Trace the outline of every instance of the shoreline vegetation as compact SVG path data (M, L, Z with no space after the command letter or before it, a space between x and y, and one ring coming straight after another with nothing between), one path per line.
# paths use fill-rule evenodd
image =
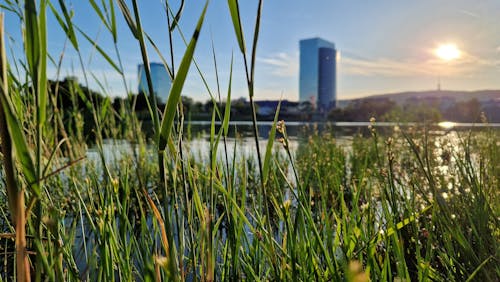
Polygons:
M368 111L370 122L365 135L355 134L350 149L340 146L331 131L313 131L292 150L286 124L280 115L283 104L276 105L266 143L259 135L258 108L254 102L254 71L263 1L256 1L254 22L242 22L237 0L227 0L227 6L240 52L232 58L243 60L249 102L242 107L251 122L256 154L243 155L230 135L230 122L238 115L231 99L232 63L227 86L219 85L215 49L213 53L217 90L205 89L211 98L208 158L200 161L188 147L189 135L184 126L190 119L181 92L189 70L196 70L194 54L209 3L205 3L191 37L186 37L185 53L179 61L172 55L162 58L173 81L168 101L161 107L154 96L136 96L128 101L100 98L87 87L90 74L85 68L79 42L89 40L97 54L103 58L125 79L119 47L109 53L72 21L73 11L65 1L27 0L22 2L3 1L0 12L18 16L25 35L23 39L24 55L7 60L3 16L0 16L0 137L1 141L0 222L0 281L368 281L498 281L500 277L500 132L494 128L433 134L429 131L427 112L415 117L421 124L406 128L378 129L375 122L385 120L382 114ZM149 53L158 50L142 25L139 1L88 1L116 48L119 35L117 25L122 23L133 34L145 66L149 66ZM85 80L82 85L65 80L52 82L47 79L47 64L60 66L65 57L47 53L47 14L54 17L67 36L68 45L76 51ZM181 32L178 22L183 19L183 5L172 7L168 1L158 1L159 7L165 10L171 51L173 35ZM118 158L110 158L104 147L107 138L133 145ZM86 158L89 143L95 144L96 159ZM486 117L478 112L474 121L486 123ZM137 111L140 98L145 104L143 111ZM403 113L394 112L394 117L404 117ZM151 130L143 130L146 120ZM149 93L153 93L149 78Z
M433 99L427 98L412 104L399 104L385 97L374 100L368 97L361 100L354 100L347 106L343 108L332 109L329 113L317 113L309 103L302 103L286 101L256 101L256 114L259 122L273 122L278 103L280 103L280 110L278 119L293 122L318 122L322 123L345 122L368 122L371 117L377 117L378 123L420 123L437 124L444 121L450 122L478 124L484 123L485 121L493 123L500 121L498 114L498 107L491 103L482 103L474 99L448 103L446 108L440 107L440 99ZM57 107L62 113L64 120L69 120L72 113L79 112L83 120L83 134L89 142L95 139L93 128L95 127L92 108L87 105L88 101L93 101L98 105L108 105L115 113L119 113L123 107L131 109L137 117L141 125L141 130L149 137L153 136L153 122L150 115L147 96L143 94L131 94L125 98L118 97L112 98L106 97L95 91L89 89L82 85L74 78L69 77L59 81L48 81L49 93L57 93L56 99ZM184 124L188 124L192 121L197 122L211 122L215 104L210 100L204 103L197 101L185 96L181 96ZM243 122L252 121L252 115L248 100L243 99L230 101L230 115ZM156 98L156 102L159 112L163 112L166 105ZM119 124L122 116L115 114L113 124ZM215 105L221 109L226 109L226 100Z
M307 102L281 101L279 118L290 121L353 122L365 122L375 115L378 121L389 122L438 122L445 121L467 123L475 123L482 122L481 117L482 112L490 122L496 123L500 122L499 105L500 94L496 94L498 98L494 100L495 94L483 95L491 98L485 98L480 95L468 97L461 92L445 94L449 91L440 90L435 93L437 97L428 97L429 92L421 92L423 96L419 98L419 93L412 94L405 98L398 97L406 93L354 99L350 101L342 101L343 106L335 108L327 113L317 113L311 103ZM108 99L115 111L119 111L122 103L133 109L143 123L149 121L148 103L144 94L129 94L126 98L120 97L108 98L97 92L87 89L74 78L68 77L60 81L48 81L51 93L59 93L58 100L58 108L64 109L68 112L74 111L73 106L83 112L90 111L86 108L84 100L91 97L77 97L75 102L72 102L76 86L81 89L83 95L91 94L93 100L102 103ZM181 96L184 116L189 120L198 121L210 121L214 105L210 99L205 102L196 101L189 97ZM256 101L257 115L260 121L272 121L279 100L263 100ZM231 102L231 116L237 116L239 121L252 121L248 99L240 98ZM166 104L157 99L155 100L160 111L164 110ZM217 107L225 108L226 101L224 97ZM459 100L453 100L452 96L462 94Z

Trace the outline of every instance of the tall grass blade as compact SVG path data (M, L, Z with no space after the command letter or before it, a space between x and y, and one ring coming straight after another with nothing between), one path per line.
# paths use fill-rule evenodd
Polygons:
M167 144L172 128L177 106L179 101L184 83L191 63L193 59L195 49L204 19L208 3L207 1L201 14L191 40L185 52L178 70L172 85L166 107L164 112L164 116L161 124L159 140L159 150L163 151Z
M7 63L5 50L4 31L4 18L3 13L0 13L0 76L1 86L0 107L0 132L2 140L2 145L1 147L4 158L4 168L7 180L7 193L13 221L15 226L16 236L15 242L16 252L16 272L18 281L30 281L30 270L26 247L26 226L25 199L24 190L18 188L16 182L14 174L14 163L12 153L12 143L16 141L11 139L9 123L13 123L13 119L10 104L8 104L8 90Z
M246 52L246 50L244 37L243 32L240 15L238 3L238 0L228 0L228 5L230 12L233 25L238 42L240 49L240 50L244 55Z
M125 1L123 0L117 0L118 5L131 31L133 36L137 39L139 38L138 32L139 33L137 25L131 14L130 10L129 10L127 5Z
M181 0L181 3L179 8L176 14L170 27L169 28L170 32L172 32L178 24L179 21L182 14L184 8L185 0ZM167 0L167 4L168 6L168 2ZM169 10L167 7L167 11Z
M255 69L256 52L257 50L258 41L260 29L260 24L262 12L263 4L263 0L259 0L257 13L254 31L253 38L251 63L250 80L252 83L252 88L249 95L253 96L254 92L253 93L253 88Z
M110 25L104 14L101 9L95 1L96 0L89 0L89 2L97 15L98 15L99 18L108 30L112 33L114 39L116 36L116 29L117 28L113 29L113 25ZM110 3L110 6L113 7L113 3Z
M78 50L78 44L75 31L74 30L72 21L71 16L68 10L64 1L65 0L59 0L58 2L64 17L66 29L65 30L67 38L71 41L72 45ZM59 22L62 23L62 21L58 19ZM49 1L49 5L51 5ZM53 13L56 14L58 13Z
M11 139L12 139L17 158L20 161L23 173L25 175L27 183L34 183L31 187L36 196L40 196L40 191L38 187L38 180L35 173L35 166L34 162L30 153L31 151L28 146L24 135L22 126L13 109L12 103L8 96L6 92L2 91L0 98L2 103L3 110L6 123L8 127Z
M8 84L7 61L5 52L4 29L4 14L0 12L0 74L1 82L0 111L0 131L1 149L3 157L3 166L6 179L6 189L8 201L13 223L16 221L16 211L17 209L16 204L17 186L15 176L13 155L12 154L12 144L5 115L4 104L6 104L6 100L4 97L8 96Z
M47 74L46 70L47 66L47 42L46 19L46 10L47 0L40 0L40 10L38 20L39 45L40 51L40 55L38 69L38 86L37 84L38 92L38 106L37 110L38 116L38 122L41 130L43 127L46 119L47 101Z
M229 77L229 81L227 95L225 109L224 118L222 126L224 134L224 136L228 136L229 125L231 110L231 99L232 83L233 63L233 57L231 57L231 61Z
M272 151L274 144L276 133L276 127L279 115L281 104L281 99L278 104L273 122L269 135L264 159L263 168L263 175L264 183L267 183L269 172L270 162L271 164Z

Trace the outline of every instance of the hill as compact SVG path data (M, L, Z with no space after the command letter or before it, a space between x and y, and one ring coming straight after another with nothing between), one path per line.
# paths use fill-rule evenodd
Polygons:
M357 102L365 100L384 100L388 99L399 105L403 105L421 101L437 100L453 102L463 102L475 99L479 101L482 104L494 102L500 102L500 90L489 90L467 91L437 90L431 90L427 91L413 91L393 93L378 94L356 99L346 100L339 100L339 107L344 107L353 102Z

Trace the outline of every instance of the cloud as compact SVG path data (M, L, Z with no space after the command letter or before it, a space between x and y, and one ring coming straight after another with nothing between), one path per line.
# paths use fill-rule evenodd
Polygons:
M417 62L402 61L398 61L386 58L367 59L363 59L344 56L342 57L340 62L341 72L350 75L373 76L380 76L401 77L428 74L433 72L426 66Z
M269 74L280 77L294 77L298 76L299 66L299 60L298 53L291 54L280 52L281 53L272 54L268 56L264 57L258 57L256 61L262 64L262 65Z
M499 67L500 61L496 60L488 60L465 53L463 53L461 58L450 62L445 62L436 58L418 59L410 58L400 60L396 60L388 58L377 58L371 59L361 58L353 55L343 56L339 64L341 73L350 75L373 76L396 77L429 76L434 76L438 74L443 75L469 75L480 71L485 68L492 67Z
M464 52L461 58L457 60L449 62L445 62L433 56L420 59L410 57L398 60L384 57L372 58L365 58L348 51L342 51L342 56L339 56L338 67L338 73L346 75L394 77L405 77L447 75L468 75L476 73L487 68L496 67L500 66L500 60L484 59ZM260 72L265 74L283 78L297 78L299 71L299 53L297 52L291 54L282 52L263 57L258 57L257 60L261 69ZM500 53L500 45L496 50Z
M477 14L467 10L459 10L458 12L464 15L474 18L479 18L481 17Z

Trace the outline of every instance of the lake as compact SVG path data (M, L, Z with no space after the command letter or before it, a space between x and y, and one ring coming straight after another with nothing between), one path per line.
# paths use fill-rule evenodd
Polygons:
M355 135L370 136L370 122L285 122L287 134L289 138L290 146L292 152L298 147L299 143L305 141L312 135L318 133L327 133L333 135L339 145L349 150ZM228 153L231 157L236 149L238 158L243 157L256 156L255 141L253 134L252 121L230 121L228 136L226 140ZM185 123L184 133L187 137L183 145L185 152L198 159L207 159L210 151L210 121L191 121ZM493 130L500 130L500 123L468 123L440 122L440 123L428 125L431 135L444 136L451 132L462 132L470 130L483 130L489 128ZM123 154L131 152L131 147L129 143L123 140L105 140L103 147L106 160L111 162ZM396 130L403 130L424 125L420 123L376 122L372 124L381 135L390 135ZM273 121L260 121L258 125L259 143L262 155L264 154ZM98 151L95 146L88 149L87 157L91 160L98 160ZM218 156L223 157L224 145L221 137L218 148ZM217 132L221 126L221 122L215 122ZM277 141L274 147L281 146Z

